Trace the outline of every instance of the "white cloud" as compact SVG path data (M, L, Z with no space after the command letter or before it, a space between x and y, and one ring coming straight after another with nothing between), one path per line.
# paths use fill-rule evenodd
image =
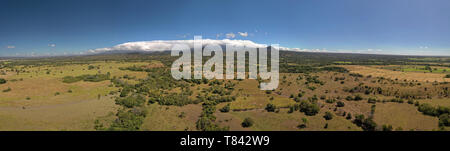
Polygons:
M245 37L249 36L248 35L248 33L246 32L238 32L240 36Z
M55 44L50 44L47 46L51 47L55 47L57 45Z
M236 35L233 33L227 33L226 36L226 38L235 38Z
M10 49L14 49L15 47L16 46L10 45L5 48Z
M172 46L176 44L186 44L190 46L192 49L194 40L157 40L153 41L146 41L130 42L121 44L111 47L105 48L101 48L89 50L90 53L102 52L118 50L123 51L160 51L171 50ZM243 47L243 46L248 47L267 47L267 45L263 44L254 43L253 41L247 40L234 40L226 39L220 40L206 39L202 39L202 44L205 45L211 44L224 45L229 45Z
M155 51L165 51L170 50L176 44L185 44L193 48L193 44L194 40L156 40L152 41L147 41L129 42L121 44L111 47L94 49L88 50L88 53L98 53L110 51L144 51L148 52ZM251 47L256 48L267 47L267 44L261 44L248 40L223 39L222 40L206 39L202 39L202 44L204 45L215 44L223 46L226 45L230 45L240 47ZM330 51L324 48L322 49L310 49L292 48L284 47L280 46L279 49L287 51L310 52L337 52L335 51Z

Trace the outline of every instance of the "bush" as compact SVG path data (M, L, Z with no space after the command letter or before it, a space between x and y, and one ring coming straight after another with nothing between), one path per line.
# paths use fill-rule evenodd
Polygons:
M325 115L323 117L327 120L331 120L333 118L333 114L332 113L327 111L326 113L325 111Z
M132 96L127 97L123 98L120 98L116 99L116 104L119 105L129 108L132 108L136 106L142 106L144 104L145 100L145 98L140 95L134 95Z
M344 107L345 105L345 103L341 101L338 101L337 103L337 107Z
M446 78L450 78L450 74L448 74L444 77Z
M1 78L0 79L0 84L5 84L7 81L5 79Z
M274 112L276 108L276 106L274 104L270 103L268 104L267 104L265 109L269 112Z
M246 118L245 118L241 125L243 126L241 127L251 127L254 123L253 119L252 119L248 117Z

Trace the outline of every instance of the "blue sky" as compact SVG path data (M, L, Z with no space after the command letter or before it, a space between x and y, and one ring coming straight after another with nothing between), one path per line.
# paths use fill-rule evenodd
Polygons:
M110 47L127 42L140 41L193 39L193 35L200 35L204 38L215 39L225 39L228 32L230 39L243 39L263 44L271 44L276 43L283 47L298 48L311 50L316 49L332 52L349 52L415 55L419 54L428 55L450 55L450 1L446 0L317 0L273 0L269 1L261 0L256 1L234 0L221 1L211 0L154 0L150 1L138 0L21 0L1 0L0 5L0 56L6 56L40 54L42 55L84 52L91 49ZM232 38L230 33L235 34Z

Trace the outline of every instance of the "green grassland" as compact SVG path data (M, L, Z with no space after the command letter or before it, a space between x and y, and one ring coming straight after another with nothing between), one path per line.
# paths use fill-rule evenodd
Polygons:
M414 59L402 56L355 55L349 54L324 55L319 53L302 53L280 52L280 76L278 88L272 91L261 91L258 86L260 81L254 79L234 80L175 80L170 75L170 64L175 58L166 53L105 55L77 57L71 58L13 59L0 62L0 78L6 81L0 85L0 130L135 130L152 131L156 130L183 131L253 130L258 131L316 131L411 130L425 131L450 129L445 123L450 102L448 89L450 85L444 76L449 73L447 59L418 57ZM251 126L243 126L243 121L248 118L252 120ZM422 64L408 64L412 62L419 62Z

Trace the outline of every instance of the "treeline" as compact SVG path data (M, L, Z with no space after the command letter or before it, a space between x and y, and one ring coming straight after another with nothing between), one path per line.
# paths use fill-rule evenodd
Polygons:
M89 75L87 74L79 76L67 76L63 77L63 82L66 83L72 83L77 82L83 80L83 81L92 82L98 82L111 79L110 78L110 74L109 73L105 74L101 74Z
M425 103L424 104L420 104L418 107L418 111L421 112L426 115L438 117L439 119L439 126L450 126L450 108L441 106L435 107L429 104Z
M280 72L283 73L311 73L323 71L331 71L336 72L347 73L349 72L346 68L333 66L328 66L324 67L307 65L284 64L280 64Z

